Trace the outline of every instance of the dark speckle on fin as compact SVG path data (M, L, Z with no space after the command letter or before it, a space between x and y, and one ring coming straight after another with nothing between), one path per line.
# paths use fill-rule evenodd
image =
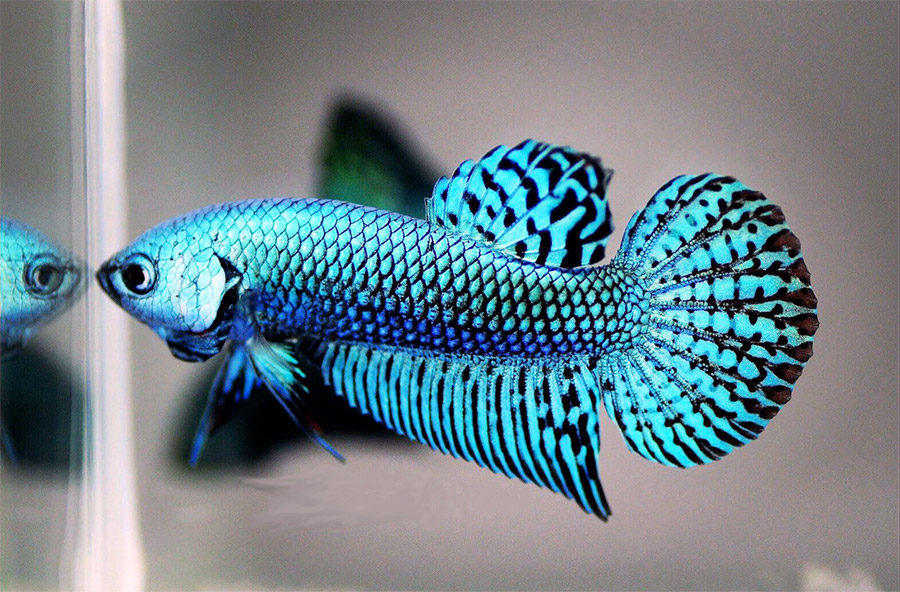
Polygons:
M762 194L729 177L707 174L677 177L660 189L645 209L634 215L626 230L621 249L612 263L639 278L646 292L648 329L631 346L603 356L600 364L605 404L632 450L652 460L677 467L708 463L755 439L787 401L812 351L812 340L818 324L815 298L797 237L788 229L783 212Z

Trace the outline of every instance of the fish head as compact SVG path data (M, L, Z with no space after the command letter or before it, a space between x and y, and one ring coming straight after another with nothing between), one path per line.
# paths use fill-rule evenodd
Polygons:
M105 262L95 274L104 292L129 314L148 326L166 341L173 355L185 361L203 361L219 352L228 338L241 284L241 274L225 255L219 253L201 218L183 217L152 229Z
M6 356L18 350L34 333L39 327L56 317L71 305L84 288L84 265L78 258L34 228L13 219L1 218L0 223L0 334L2 338L2 354Z

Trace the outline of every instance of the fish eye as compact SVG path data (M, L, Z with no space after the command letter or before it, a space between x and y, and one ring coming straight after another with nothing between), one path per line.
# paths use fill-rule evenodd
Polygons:
M146 295L155 287L156 279L156 270L154 264L149 258L142 254L135 254L126 259L120 268L121 272L121 279L124 286L131 292L136 295Z
M28 291L32 294L39 297L50 297L59 289L63 282L65 271L64 267L53 257L49 255L40 255L29 262L24 273L24 283Z

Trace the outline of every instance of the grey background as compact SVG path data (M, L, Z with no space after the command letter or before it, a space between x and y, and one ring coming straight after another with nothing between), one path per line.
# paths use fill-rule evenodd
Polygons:
M820 304L815 353L788 404L757 442L712 465L681 471L655 465L627 452L615 426L604 416L600 471L614 512L608 525L584 514L570 501L421 447L375 446L345 438L332 441L349 460L342 466L308 445L249 471L194 475L174 470L168 460L169 435L201 368L173 360L162 342L143 326L133 330L135 423L141 516L150 588L567 588L598 589L795 588L814 564L842 572L859 567L885 589L898 589L898 4L894 3L264 4L128 3L125 7L128 60L128 160L131 235L185 210L228 199L310 194L314 186L318 136L334 96L351 90L393 111L430 159L447 172L496 145L533 137L594 152L616 171L609 194L617 230L610 243L612 253L630 216L672 175L710 170L734 175L781 205L802 245ZM2 2L2 210L66 237L68 197L64 124L67 72L36 66L66 53L67 26L57 10ZM61 541L59 522L16 513L49 499L64 519L64 483L4 473L2 573L52 588ZM46 539L27 548L44 554L30 563L20 545L13 561L7 549L35 522L46 526ZM46 347L65 351L66 332L41 336Z

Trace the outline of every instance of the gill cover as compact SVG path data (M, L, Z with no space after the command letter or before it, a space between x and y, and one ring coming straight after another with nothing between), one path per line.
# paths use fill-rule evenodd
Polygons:
M173 307L182 321L185 329L190 333L199 334L215 329L222 319L230 313L236 301L233 292L240 280L240 274L231 263L210 251L208 257L192 257L187 259L175 277L172 286L171 298Z
M216 254L208 259L194 258L181 268L180 272L174 276L171 303L180 321L181 329L159 327L155 329L166 342L175 357L185 361L203 361L215 355L221 350L229 336L241 279L240 273L231 263Z

